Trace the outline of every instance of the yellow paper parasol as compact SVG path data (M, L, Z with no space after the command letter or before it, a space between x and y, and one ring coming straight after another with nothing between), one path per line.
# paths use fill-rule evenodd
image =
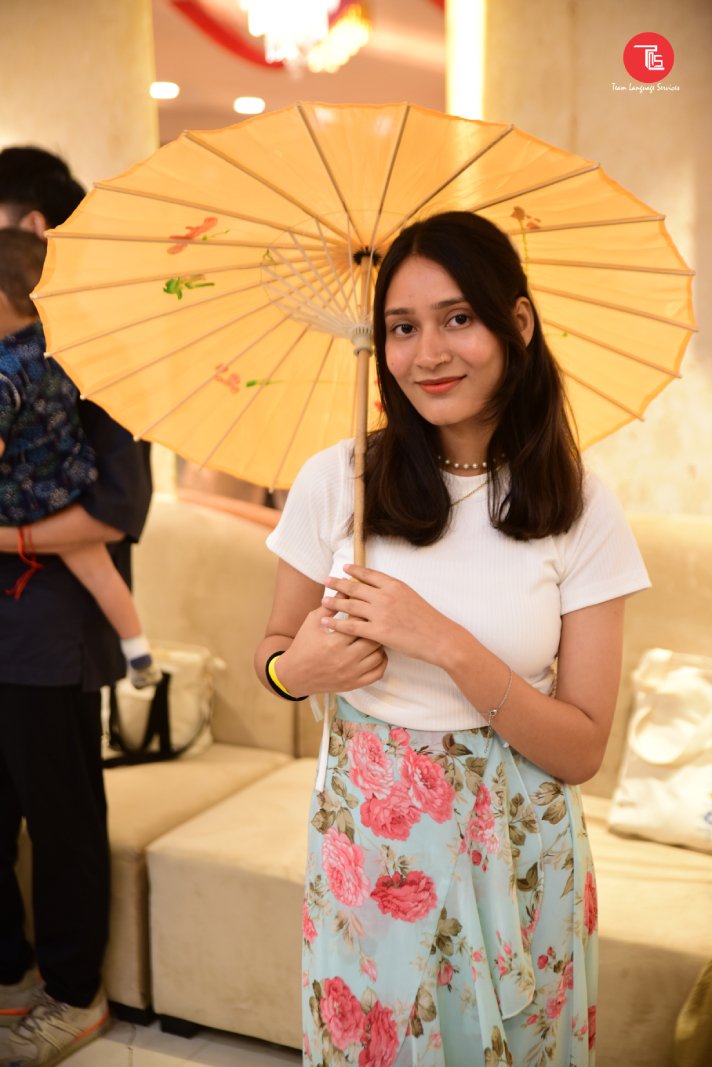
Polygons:
M417 218L453 208L479 212L509 233L523 260L549 343L563 371L583 448L641 415L677 372L693 327L691 275L657 213L609 178L597 164L542 142L511 126L468 120L405 104L375 106L311 104L278 110L218 131L186 132L125 173L96 185L67 223L50 233L46 267L36 296L49 349L81 389L138 437L163 443L189 460L271 488L288 487L308 455L378 423L378 398L367 401L370 304L377 263L398 231Z

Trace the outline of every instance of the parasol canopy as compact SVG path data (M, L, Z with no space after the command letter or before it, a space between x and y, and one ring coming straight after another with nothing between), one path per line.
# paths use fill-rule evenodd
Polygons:
M599 165L506 125L465 119L406 104L376 106L306 103L258 116L217 131L187 132L120 176L97 183L66 224L49 232L47 261L36 299L47 336L47 347L81 389L137 437L160 442L189 460L271 488L288 487L306 457L357 431L357 407L364 427L378 425L378 392L357 402L357 350L361 349L361 385L367 385L370 305L378 262L403 226L439 211L467 209L484 215L508 234L522 257L547 340L561 368L583 448L638 417L677 373L693 324L690 271L666 231L663 217L607 176Z

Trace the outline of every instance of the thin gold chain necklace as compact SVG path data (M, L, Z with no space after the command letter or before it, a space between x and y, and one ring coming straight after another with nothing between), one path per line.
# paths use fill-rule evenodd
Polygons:
M451 502L451 507L453 507L474 495L484 488L485 488L489 481L487 477L482 483L473 489L470 490L462 496Z

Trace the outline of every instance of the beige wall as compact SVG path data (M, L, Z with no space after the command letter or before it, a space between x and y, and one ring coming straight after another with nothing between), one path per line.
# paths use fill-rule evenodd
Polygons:
M34 143L63 155L83 184L113 175L149 154L158 145L156 108L147 91L153 79L154 63L150 0L27 0L2 0L2 31L0 35L0 67L2 82L0 97L0 146Z
M26 0L0 0L2 19L0 37L0 146L34 144L64 156L79 180L88 187L95 180L113 176L150 154L158 145L157 111L147 91L154 78L154 57L150 0ZM173 483L173 461L161 449L154 449L154 465L158 487L166 489Z
M667 217L667 228L686 261L697 270L694 298L699 334L692 340L682 365L683 379L672 383L649 407L644 423L630 425L588 451L588 462L601 473L630 511L712 513L712 274L712 218L710 198L712 187L712 142L709 112L712 89L712 5L705 0L630 0L488 0L483 119L510 122L547 141L600 162L607 173ZM679 92L633 93L612 90L611 83L630 84L622 60L622 50L631 36L645 30L665 35L675 48L675 66L665 83L680 85Z

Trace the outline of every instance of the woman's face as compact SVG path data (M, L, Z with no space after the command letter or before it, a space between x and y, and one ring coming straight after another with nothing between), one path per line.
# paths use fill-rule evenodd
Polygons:
M450 427L481 432L485 406L500 382L504 370L505 358L502 343L478 318L449 273L436 262L419 256L411 256L403 262L394 274L384 302L386 337L385 353L387 366L398 384L417 411L430 423L443 429Z

